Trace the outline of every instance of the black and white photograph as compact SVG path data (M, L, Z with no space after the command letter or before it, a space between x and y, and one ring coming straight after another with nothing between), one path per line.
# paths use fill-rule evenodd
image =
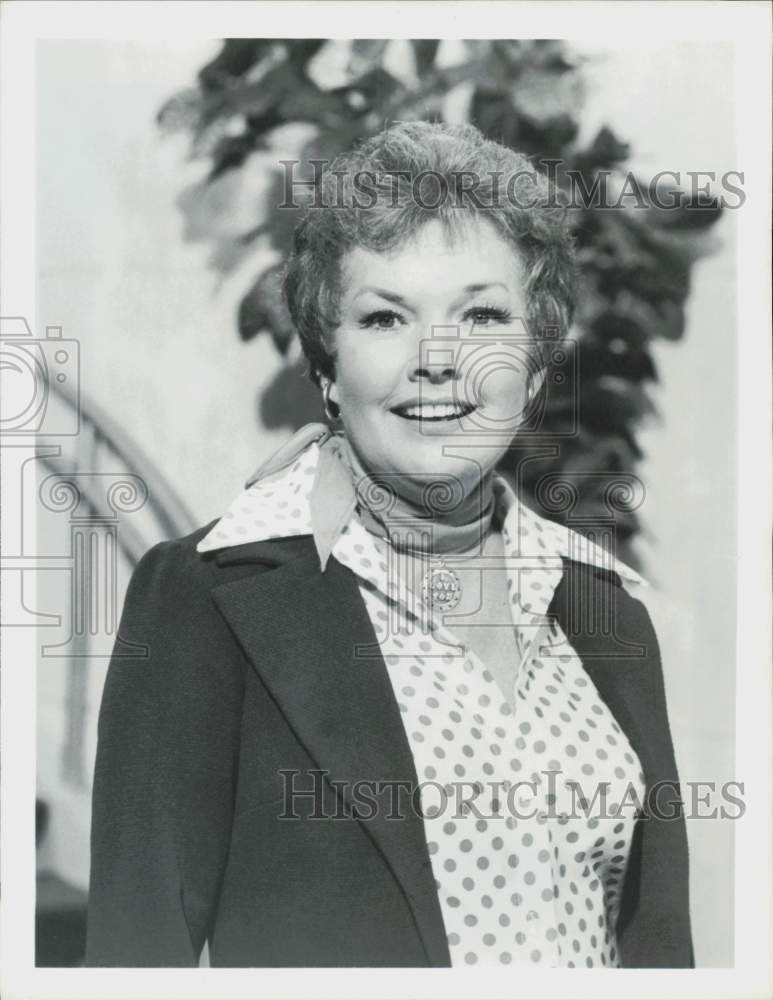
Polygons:
M760 3L5 3L2 12L2 587L2 992L7 997L767 997L771 987L770 308L770 8Z

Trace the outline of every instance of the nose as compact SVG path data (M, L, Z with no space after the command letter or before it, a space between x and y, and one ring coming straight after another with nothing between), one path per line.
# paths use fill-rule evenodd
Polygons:
M431 384L441 384L447 381L455 381L459 379L460 373L451 352L441 351L434 352L439 356L434 360L432 357L421 359L408 376L410 382L427 382Z

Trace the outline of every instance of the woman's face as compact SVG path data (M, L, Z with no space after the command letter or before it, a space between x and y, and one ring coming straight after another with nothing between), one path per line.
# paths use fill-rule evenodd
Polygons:
M329 397L339 405L346 436L363 466L369 473L403 476L418 484L458 477L467 495L504 454L524 417L529 376L535 390L541 378L528 363L524 282L520 260L490 222L472 216L453 239L437 219L428 223L397 250L383 254L356 248L343 259L340 323L335 333L336 373Z

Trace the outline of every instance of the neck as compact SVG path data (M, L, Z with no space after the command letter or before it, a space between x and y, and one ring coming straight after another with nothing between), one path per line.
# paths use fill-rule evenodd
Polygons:
M485 541L491 529L494 509L493 471L489 471L468 490L463 490L457 477L429 478L422 482L410 477L387 476L367 471L345 438L344 454L356 489L358 513L364 526L374 534L388 539L393 546L401 551L439 554L464 553L470 550L478 551Z

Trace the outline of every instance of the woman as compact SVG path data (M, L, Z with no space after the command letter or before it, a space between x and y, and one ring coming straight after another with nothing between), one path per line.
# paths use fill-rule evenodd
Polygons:
M319 196L300 221L286 275L286 298L331 425L309 425L263 467L221 520L186 538L156 546L140 561L127 595L121 635L147 649L146 658L113 660L104 689L95 777L87 964L195 966L206 940L212 966L434 966L519 963L590 967L691 965L686 843L656 640L645 608L633 595L640 578L600 548L530 511L495 469L532 419L543 389L552 337L566 334L572 313L573 253L566 218L526 159L467 128L412 122L392 127L329 166Z

